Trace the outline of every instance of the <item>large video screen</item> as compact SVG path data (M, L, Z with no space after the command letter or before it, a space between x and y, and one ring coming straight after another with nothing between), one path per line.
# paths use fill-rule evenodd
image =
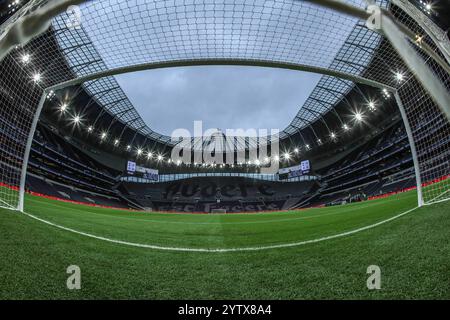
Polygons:
M158 181L159 179L159 171L155 169L145 168L147 167L138 166L135 162L131 161L128 161L126 170L128 175L130 176L134 176L154 181Z
M281 180L293 178L309 174L311 172L311 168L310 161L308 160L304 160L298 165L286 168L284 168L280 169L278 173Z

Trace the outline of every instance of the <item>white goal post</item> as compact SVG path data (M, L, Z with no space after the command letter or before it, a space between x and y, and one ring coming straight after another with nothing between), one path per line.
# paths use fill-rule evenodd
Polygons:
M297 70L304 70L351 81L355 83L365 83L387 91L394 96L403 119L409 140L417 184L419 206L450 199L450 93L450 67L448 63L448 41L435 34L437 27L422 26L426 18L403 11L400 21L386 9L382 9L381 29L370 31L382 35L383 43L373 54L382 60L393 59L397 65L403 64L408 71L398 83L387 81L395 76L385 73L379 74L375 71L354 73L307 61L289 64L289 61L278 61L279 65L290 66ZM122 73L164 66L164 61L125 65L90 71L82 75L75 74L69 78L61 76L53 60L38 62L49 69L37 71L30 67L29 56L25 56L23 48L45 51L50 40L46 38L54 17L64 15L68 5L84 4L85 0L33 0L0 26L0 170L0 207L23 211L26 188L26 176L33 139L41 111L49 95L68 86ZM366 20L370 15L363 7L355 5L359 0L340 1L336 0L306 0L315 6L336 12L335 23L340 23L337 15ZM243 63L257 63L258 59L243 55L242 60L232 55L220 58ZM95 0L105 8L126 0ZM217 4L219 10L247 10L251 12L251 8L235 6L225 9ZM201 63L202 59L186 54L185 61ZM67 28L61 31L75 36L80 30ZM308 8L308 14L320 15L319 9ZM108 36L107 30L98 29L99 38ZM201 0L198 5L192 3L192 8L201 11ZM127 5L138 7L138 2L132 0ZM274 0L275 4L283 4L285 0ZM120 22L120 11L115 18ZM399 11L406 8L395 7ZM142 19L142 24L149 20ZM386 4L386 0L379 0ZM276 17L274 9L272 15Z

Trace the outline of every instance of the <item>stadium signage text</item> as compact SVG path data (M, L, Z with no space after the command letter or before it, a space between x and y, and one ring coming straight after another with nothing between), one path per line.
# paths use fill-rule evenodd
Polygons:
M212 197L216 195L220 197L230 198L237 197L247 197L251 192L255 193L257 192L264 196L273 196L277 193L270 184L262 184L256 185L243 183L233 184L232 183L219 186L215 182L199 183L193 183L175 182L166 187L164 195L164 199L171 199L178 195L184 198L200 197L205 198Z

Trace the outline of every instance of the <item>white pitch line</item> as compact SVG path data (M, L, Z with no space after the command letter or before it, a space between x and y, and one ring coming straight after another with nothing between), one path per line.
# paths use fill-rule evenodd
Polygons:
M218 248L214 249L208 248L194 248L172 247L167 247L155 245L136 243L112 239L95 235L65 227L48 221L37 217L29 213L23 212L24 215L39 221L66 231L92 238L112 243L120 244L135 247L159 250L167 251L190 252L224 253L229 252L257 251L281 248L294 247L338 238L354 234L366 230L374 228L381 225L399 218L417 209L419 207L415 207L392 217L370 225L349 231L330 236L309 240L291 243L254 247L230 248Z

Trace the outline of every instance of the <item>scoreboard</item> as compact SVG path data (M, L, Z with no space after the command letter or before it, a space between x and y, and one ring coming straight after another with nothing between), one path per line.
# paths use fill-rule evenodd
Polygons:
M286 168L284 168L280 169L278 173L280 181L281 180L288 179L305 175L310 173L311 172L311 168L310 161L308 160L304 160L298 165Z
M126 170L128 175L131 176L135 176L141 178L150 180L155 181L159 181L159 171L157 170L139 166L134 162L132 161L128 161Z

